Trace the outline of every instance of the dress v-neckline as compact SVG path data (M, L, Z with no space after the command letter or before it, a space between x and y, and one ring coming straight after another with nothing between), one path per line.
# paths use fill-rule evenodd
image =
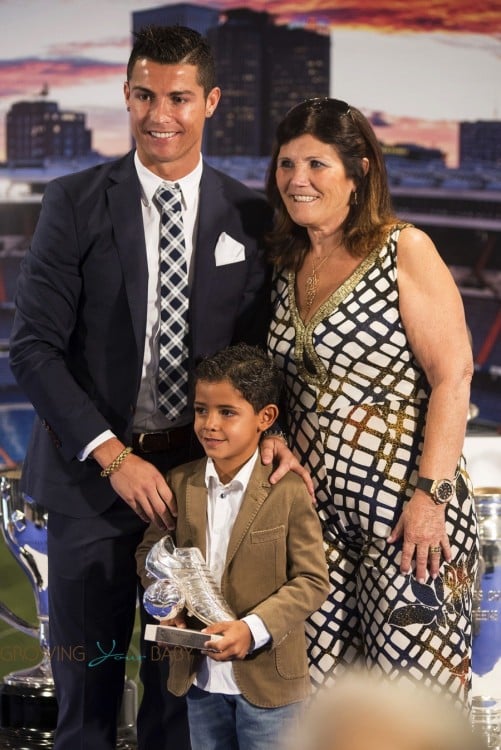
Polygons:
M333 310L337 308L346 297L350 294L370 268L373 266L382 249L381 247L377 247L372 251L357 265L344 282L343 282L325 299L307 322L304 322L300 314L296 294L296 272L292 270L288 272L288 281L290 305L293 322L296 332L300 328L306 332L310 329L314 330L320 321L329 315Z
M295 271L288 271L288 289L291 320L295 333L295 343L294 347L296 364L298 372L304 381L314 385L321 390L329 381L329 375L324 364L315 349L313 334L316 327L324 318L328 317L355 288L360 281L375 263L388 243L381 247L377 247L366 256L345 281L322 303L309 321L305 324L301 319L297 305L295 290ZM305 366L308 361L310 366Z

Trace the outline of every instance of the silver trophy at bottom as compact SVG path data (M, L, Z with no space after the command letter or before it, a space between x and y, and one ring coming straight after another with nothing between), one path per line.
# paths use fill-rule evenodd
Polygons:
M38 639L42 657L40 662L32 667L7 674L0 682L0 750L40 750L52 747L57 720L57 703L50 661L50 649L48 595L47 510L19 490L20 470L16 468L0 471L0 528L6 545L29 579L34 593L38 625L32 625L11 611L4 603L0 601L0 618L19 631ZM118 731L119 738L117 748L127 750L135 748L135 724L137 709L137 689L133 680L126 680Z
M50 663L49 640L47 552L47 515L44 509L19 492L20 470L11 468L0 473L1 529L6 545L28 577L34 591L38 626L33 626L10 610L6 605L0 602L0 617L17 630L38 639L42 657L40 662L33 667L6 674L0 686L0 747L5 748L32 747L37 749L51 747L53 731L57 718L57 705Z
M474 495L479 527L480 550L479 563L474 589L473 606L472 675L473 696L471 718L475 731L483 736L486 746L495 750L501 750L501 499L501 487L479 487L474 490Z
M217 622L228 621L238 619L225 600L198 547L176 547L171 536L167 534L152 547L147 556L145 564L148 574L156 580L145 589L143 600L145 610L156 619L172 619L184 609L202 623L208 625ZM197 630L157 625L147 625L145 631L145 639L179 647L202 649L207 641L218 639L222 636L205 634Z

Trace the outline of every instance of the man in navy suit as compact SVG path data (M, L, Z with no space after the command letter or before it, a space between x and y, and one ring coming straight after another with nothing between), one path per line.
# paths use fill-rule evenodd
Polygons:
M261 242L271 217L263 197L207 165L200 156L204 124L213 115L221 94L215 84L214 63L207 42L195 31L182 27L148 27L137 34L128 64L124 95L137 148L119 160L49 182L45 191L40 218L20 273L10 351L12 371L38 413L20 479L23 491L49 509L48 532L50 623L53 666L59 710L54 750L110 750L115 747L117 716L123 691L125 660L134 624L137 586L134 553L148 521L170 530L174 525L175 508L162 472L195 456L189 408L171 423L158 408L159 318L158 245L160 214L152 198L160 183L180 185L186 259L189 271L189 353L192 362L235 341L264 342L269 313L269 279ZM138 737L140 750L189 747L183 700L165 697L165 666L145 658L141 665L145 694L138 717ZM290 468L303 473L279 437L263 443L263 461L280 460L275 481ZM84 647L86 658L81 661L56 655L75 652L74 646Z

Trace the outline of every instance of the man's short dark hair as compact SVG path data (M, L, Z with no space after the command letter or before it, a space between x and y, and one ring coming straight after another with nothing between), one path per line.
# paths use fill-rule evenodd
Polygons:
M131 79L134 66L138 59L146 58L160 64L189 64L197 67L197 81L203 87L206 98L215 85L215 65L211 49L206 39L198 32L190 28L178 25L170 26L149 25L142 28L134 34L135 39L127 66L127 81Z
M214 382L229 381L252 406L256 413L269 404L279 404L283 385L283 379L281 371L260 347L240 343L226 348L200 361L195 370L195 382L201 381Z

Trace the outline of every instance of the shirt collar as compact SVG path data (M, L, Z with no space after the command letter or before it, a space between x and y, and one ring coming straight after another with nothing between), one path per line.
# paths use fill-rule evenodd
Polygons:
M169 186L176 184L180 185L184 206L185 208L187 204L187 196L198 193L203 167L203 162L201 154L198 163L194 170L187 175L174 181L164 180L145 167L140 160L136 151L134 155L134 162L141 188L141 199L145 206L150 206L155 193L160 184L164 183Z
M258 450L257 448L252 457L243 465L239 471L228 484L227 487L240 487L241 490L246 488L255 465L258 455ZM221 485L222 484L218 476L212 458L208 457L206 465L205 476L205 482L208 489L212 483Z

